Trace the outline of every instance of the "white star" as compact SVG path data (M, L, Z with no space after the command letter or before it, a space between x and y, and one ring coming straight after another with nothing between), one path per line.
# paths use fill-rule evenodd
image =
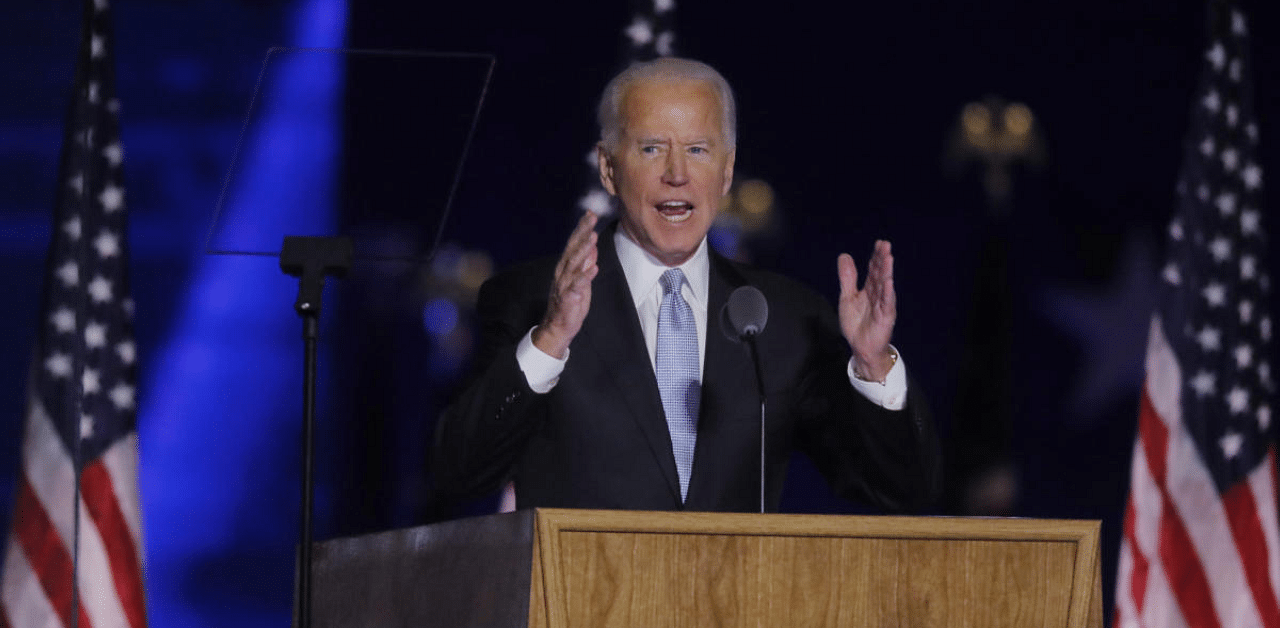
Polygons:
M1213 156L1215 149L1215 144L1212 136L1206 136L1200 145L1200 151L1203 156L1207 158Z
M1184 231L1181 223L1176 220L1171 222L1169 229L1169 234L1172 239L1176 241L1181 241L1184 237Z
M1259 324L1260 334L1263 340L1269 341L1271 336L1271 321L1269 317L1265 317L1260 320Z
M93 34L91 37L90 48L91 46L91 58L99 58L105 55L105 41L103 37L97 34Z
M1240 317L1242 323L1247 323L1251 320L1253 312L1253 305L1251 301L1247 300L1243 300L1239 304L1238 308Z
M1224 170L1231 172L1235 171L1238 166L1238 162L1239 156L1236 150L1228 148L1222 151L1221 158ZM1232 109L1228 108L1228 118Z
M1196 393L1198 397L1204 397L1214 393L1216 389L1215 379L1213 375L1207 371L1201 370L1189 381L1189 384Z
M100 87L99 83L95 81L90 81L87 85L86 98L91 103L97 103L100 97L99 93Z
M674 40L675 36L673 32L669 31L663 31L658 36L655 45L655 51L662 56L669 56L673 54L674 50Z
M1221 71L1226 61L1226 52L1221 42L1215 42L1211 49L1206 54L1206 59L1210 61L1216 71Z
M123 154L122 146L119 142L115 142L103 148L103 156L111 167L119 166L122 162Z
M1261 361L1258 366L1258 372L1260 380L1265 384L1270 385L1271 378L1269 364L1267 361Z
M106 9L108 5L108 0L94 0L95 9L98 11L101 11Z
M55 378L64 378L70 376L72 369L71 356L61 353L53 353L45 361L45 367Z
M1239 109L1234 105L1228 105L1225 110L1225 116L1228 127L1234 128L1238 124L1239 118Z
M1208 200L1210 195L1210 191L1207 185L1202 184L1197 187L1196 193L1198 200L1203 202Z
M1240 81L1242 74L1242 64L1239 58L1230 60L1228 71L1229 77L1232 81L1236 82Z
M99 198L106 212L111 213L123 207L124 197L124 193L123 189L113 184L108 184L104 189Z
M76 174L68 179L67 184L72 189L78 194L83 193L83 176L80 174Z
M675 4L674 0L654 0L654 9L655 13L660 14L667 12L674 8Z
M95 321L89 321L86 325L84 334L86 346L91 349L101 348L106 346L107 337L107 330L106 325Z
M82 390L84 394L92 394L100 391L100 381L98 372L94 369L85 367L82 377Z
M1215 204L1223 216L1231 215L1235 211L1237 199L1233 194L1225 192L1216 197Z
M1261 430L1265 432L1269 427L1271 416L1269 406L1263 405L1256 411L1256 417Z
M1251 141L1256 142L1258 138L1258 129L1257 124L1251 123L1245 126L1246 134Z
M1179 285L1181 280L1180 273L1176 264L1170 262L1164 269L1162 275L1166 282L1172 285Z
M1228 394L1226 400L1231 413L1236 414L1243 413L1248 407L1248 391L1238 386L1234 386Z
M70 333L75 330L76 322L75 313L70 309L64 306L56 310L50 317L51 322L59 333Z
M653 39L653 31L650 23L642 18L637 17L624 31L633 44L637 46L641 46L650 43Z
M119 238L108 230L104 229L94 241L93 244L98 253L101 258L106 259L110 258L119 253Z
M594 189L586 194L579 202L579 207L587 211L590 211L599 216L608 215L612 209L609 194L603 190L599 189Z
M1216 90L1211 90L1202 98L1202 105L1209 111L1216 114L1219 110L1221 105L1219 96Z
M92 437L94 433L94 422L92 416L86 414L81 416L79 426L79 430L81 439L87 439Z
M1246 280L1253 279L1256 274L1256 259L1250 255L1246 255L1240 259L1240 270L1241 278Z
M1260 232L1260 214L1257 210L1251 209L1247 209L1241 212L1240 220L1242 233L1246 235L1256 234Z
M1252 362L1252 348L1248 345L1241 344L1234 350L1234 356L1238 369L1243 369L1249 366Z
M1216 328L1205 326L1196 336L1196 342L1200 344L1201 348L1205 351L1215 351L1221 348L1221 332Z
M1240 175L1245 185L1246 189L1253 190L1260 189L1262 182L1262 173L1261 168L1256 164L1251 162L1246 164L1242 170Z
M71 240L78 240L81 234L81 221L78 215L73 217L64 222L62 228Z
M1228 432L1220 439L1219 443L1226 458L1231 459L1237 456L1244 443L1243 436L1235 432Z
M116 98L112 98L108 100L106 107L109 112L114 113L118 113L120 105L120 101Z
M119 384L110 391L109 396L118 410L129 410L133 408L134 404L134 387L123 384Z
M1210 307L1218 307L1224 305L1226 298L1226 291L1225 286L1216 282L1210 282L1204 289L1202 294L1207 301Z
M77 285L79 280L78 265L73 261L68 261L58 268L56 274L65 286L69 288Z
M1224 262L1231 256L1231 245L1229 240L1223 236L1218 236L1212 240L1208 247L1213 258L1219 262Z
M122 308L128 318L129 317L131 320L134 314L134 307L135 309L134 301L130 298L125 298L122 303Z
M136 349L134 343L131 341L123 341L116 346L116 351L123 363L131 366L136 358Z
M1232 10L1232 33L1238 35L1246 35L1246 22L1242 13L1237 10Z
M99 275L94 277L88 286L88 291L94 302L99 303L110 301L112 298L112 282Z

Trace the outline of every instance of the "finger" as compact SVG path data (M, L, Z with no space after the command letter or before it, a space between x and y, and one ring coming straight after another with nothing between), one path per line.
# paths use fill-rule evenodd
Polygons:
M588 282L594 277L597 271L598 249L595 245L597 236L594 232L590 232L587 241L570 257L563 262L563 267L556 277L556 286L559 291L573 291L578 289L579 279L585 274L589 273Z
M565 268L571 266L570 262L579 249L595 236L594 226L597 219L594 213L586 212L579 220L574 230L570 235L566 243L565 249L557 266L557 274Z
M889 243L882 240L877 240L873 248L873 253L868 265L868 271L866 283L864 290L874 302L880 302L884 296L887 282L892 280L893 270L893 260Z
M578 239L571 241L557 264L555 271L555 277L559 279L567 276L583 268L584 261L588 256L595 255L597 234L589 229Z
M857 282L858 272L855 263L850 255L846 253L843 253L838 256L837 262L841 293L842 298L857 292Z
M879 261L878 283L876 303L879 310L884 314L891 317L896 315L896 291L894 285L894 259L891 253L890 244L886 241L878 241L877 246L877 257Z

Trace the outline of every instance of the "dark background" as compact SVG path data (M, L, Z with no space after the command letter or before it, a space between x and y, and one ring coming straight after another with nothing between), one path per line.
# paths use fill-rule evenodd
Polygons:
M1018 480L1007 515L1102 519L1108 601L1127 479L1147 326L1205 34L1206 7L1199 1L943 2L938 0L844 5L804 1L687 3L674 8L677 52L712 63L735 85L739 104L738 179L765 179L777 194L773 226L742 243L754 262L800 278L835 298L835 255L848 250L862 264L877 237L893 240L900 316L894 342L926 391L955 460L1002 460ZM301 350L291 285L268 259L209 258L201 251L268 45L455 51L493 54L493 75L443 237L446 248L433 264L359 264L349 279L328 292L316 532L322 539L492 510L495 498L446 511L430 503L426 468L431 424L466 368L468 291L455 270L483 253L497 266L558 250L579 211L576 204L591 179L583 158L595 139L594 104L599 90L622 61L632 8L624 1L416 3L412 2L119 0L113 7L142 379L139 424L150 613L156 626L282 625L288 620L296 514ZM57 1L8 7L0 26L0 291L6 301L0 312L0 514L7 516L18 459L26 375L34 339L62 128L79 34L79 3ZM330 179L297 169L259 191L333 188L331 218L406 254L430 247L436 222L404 164L430 164L428 147L351 107L326 127ZM962 106L992 95L1027 104L1035 114L1045 159L1038 168L1017 167L1006 220L990 219L977 165L947 169L945 157ZM1249 1L1264 172L1280 173L1279 97L1276 7ZM783 507L804 512L866 512L832 497L804 461L797 462ZM457 96L453 86L407 77L404 93L425 103ZM980 274L979 257L993 237L1007 252L1002 274ZM398 198L405 202L373 227L352 215ZM977 343L973 318L1009 321ZM963 500L949 499L936 513L963 513Z

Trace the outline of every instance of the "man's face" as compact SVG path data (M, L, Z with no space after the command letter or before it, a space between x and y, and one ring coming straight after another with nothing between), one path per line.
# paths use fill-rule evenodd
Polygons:
M735 152L726 145L721 106L714 90L704 82L689 80L637 81L626 88L620 109L622 127L617 146L611 151L602 146L597 150L602 183L609 193L619 197L623 207L620 225L631 239L668 266L679 265L691 257L710 228L722 199L731 186Z

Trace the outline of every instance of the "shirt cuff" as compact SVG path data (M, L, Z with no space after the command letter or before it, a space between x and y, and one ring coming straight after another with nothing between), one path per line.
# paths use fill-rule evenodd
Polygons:
M892 366L883 383L866 381L858 378L854 375L854 362L851 357L847 365L847 376L855 390L872 402L888 410L901 410L906 406L907 384L904 361L899 357Z
M532 327L522 339L516 349L516 358L519 366L526 378L527 383L534 392L544 394L550 391L556 384L564 368L569 356L568 348L563 359L558 359L547 354L539 349L532 342Z

